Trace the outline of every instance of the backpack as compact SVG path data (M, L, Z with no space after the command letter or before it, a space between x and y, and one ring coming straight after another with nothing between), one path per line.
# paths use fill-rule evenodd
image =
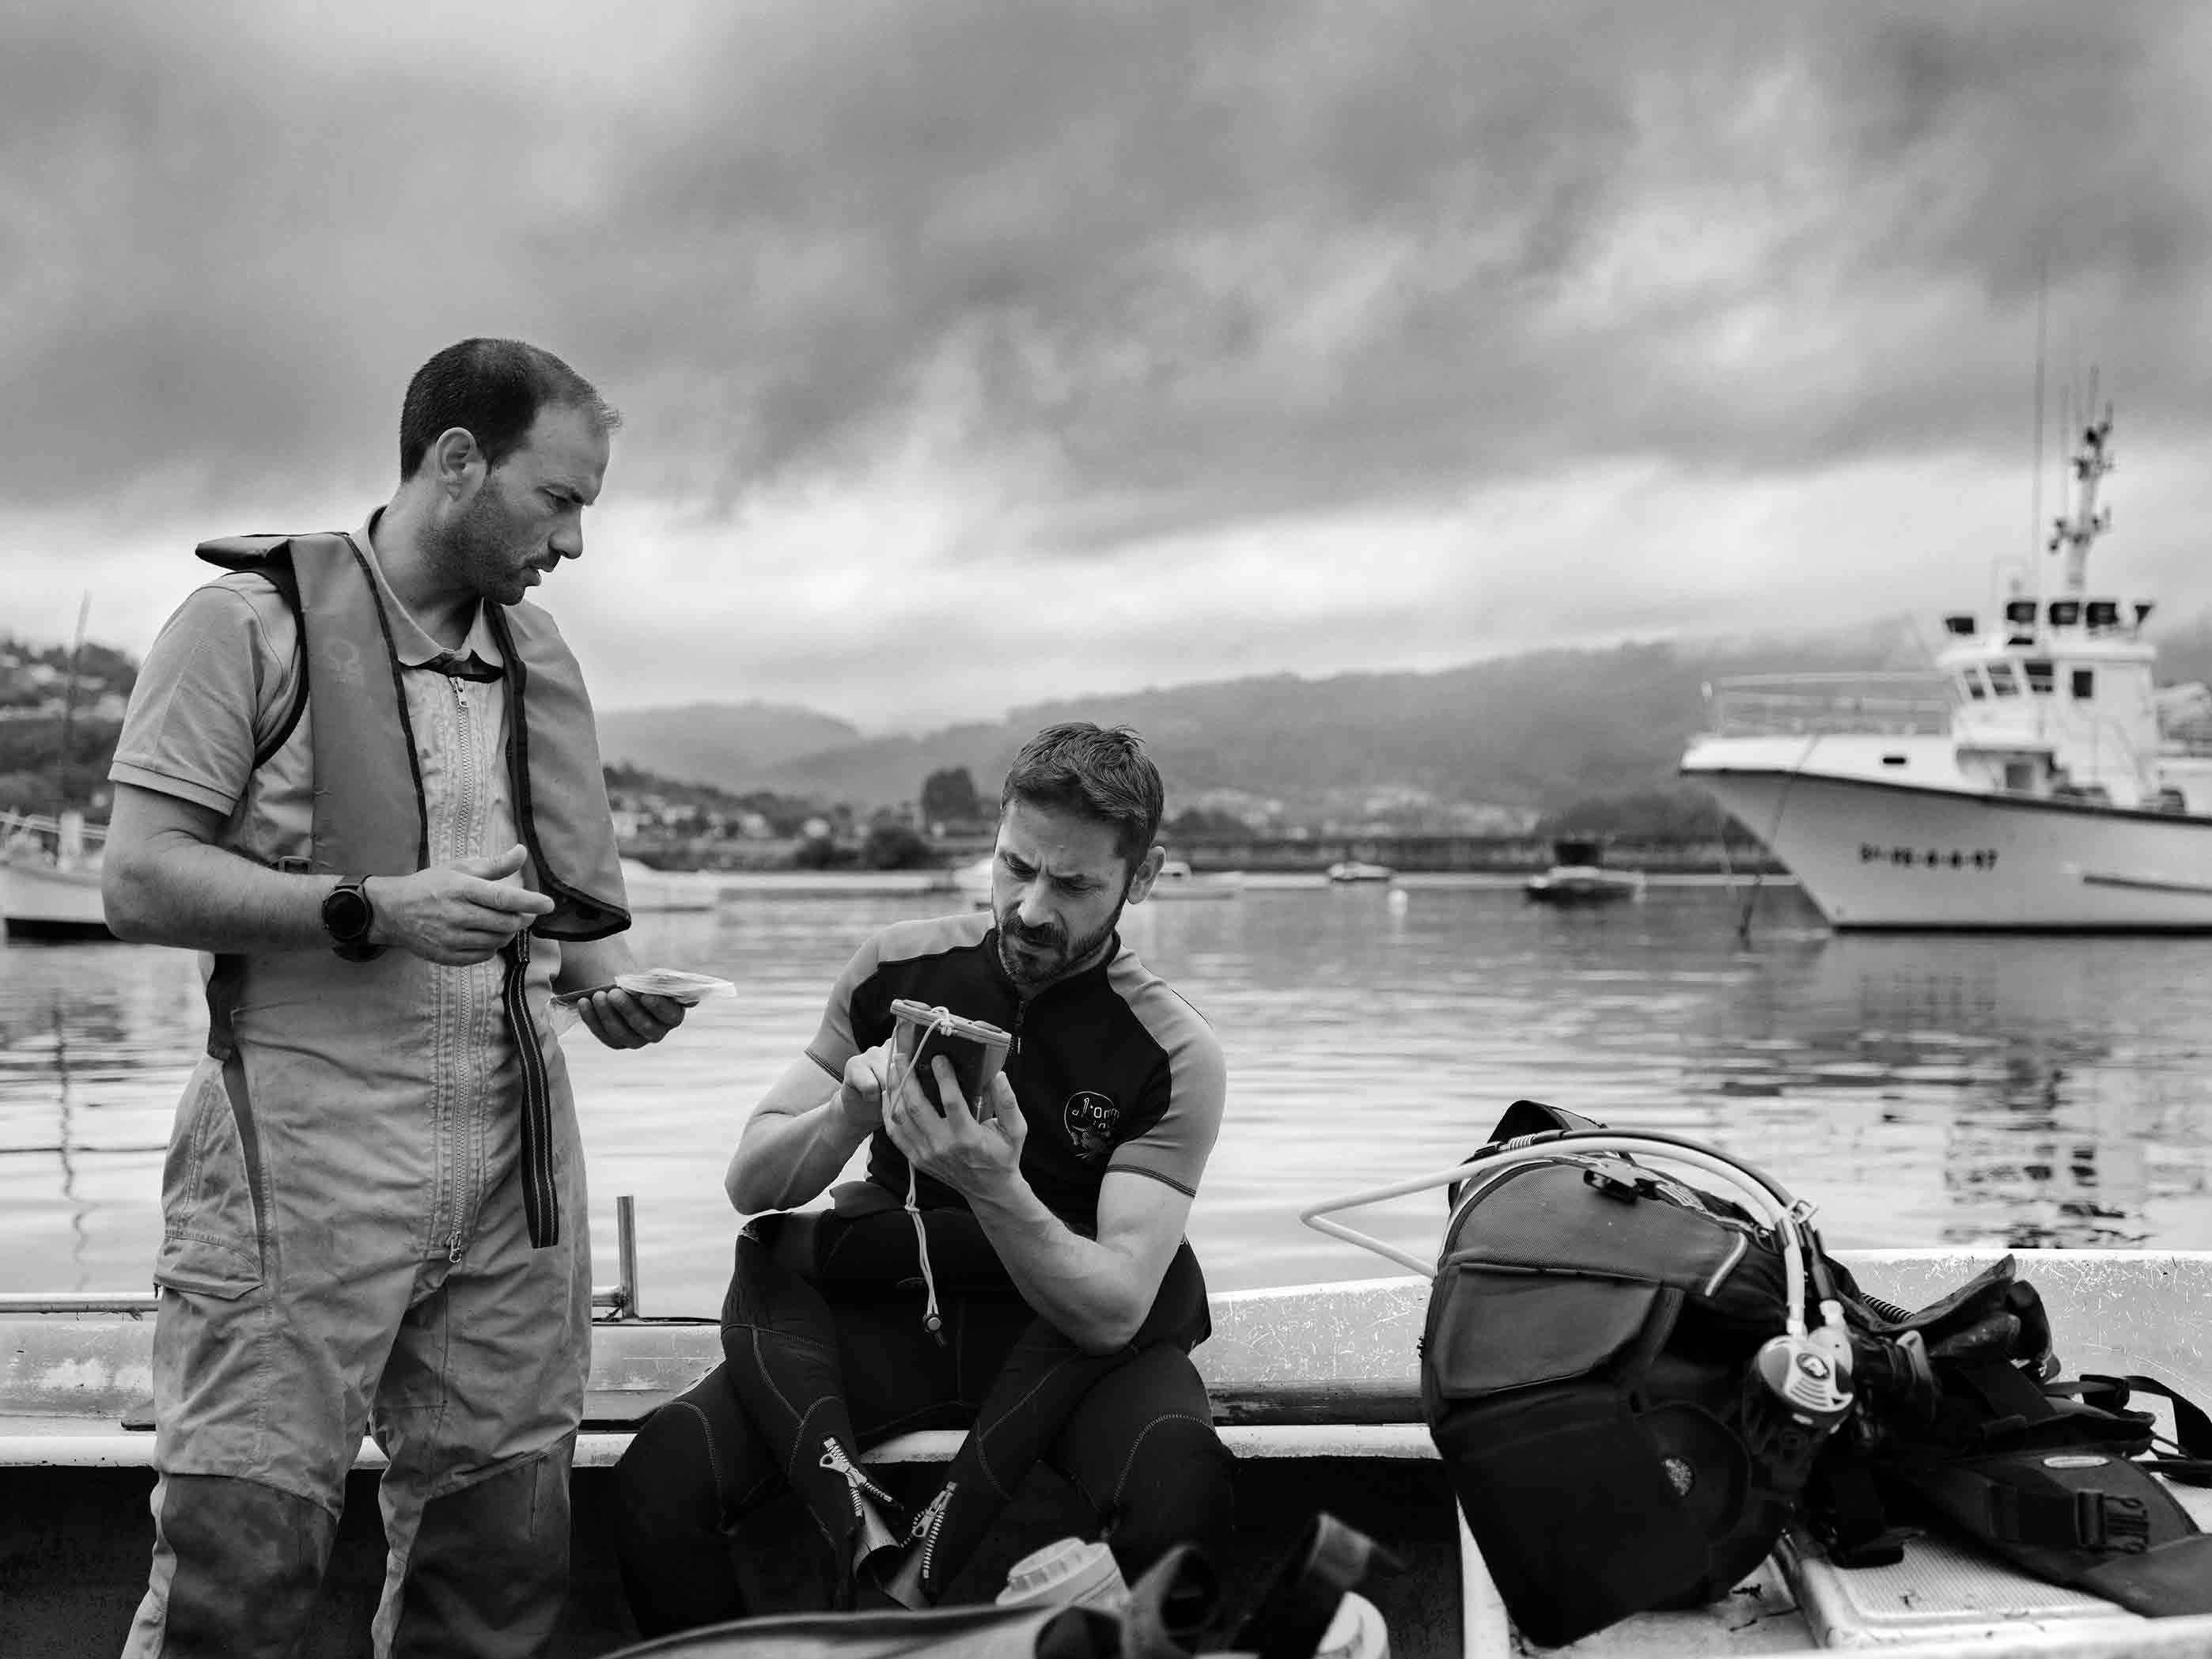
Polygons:
M1911 1314L1865 1297L1858 1298L1861 1409L1823 1454L1808 1495L1808 1514L1832 1561L1845 1568L1896 1561L1907 1541L1897 1522L1929 1522L1964 1535L2033 1577L2092 1594L2148 1617L2212 1613L2212 1542L2155 1476L2212 1486L2212 1418L2151 1377L2088 1375L2062 1381L2042 1301L2008 1255L1938 1302ZM2162 1447L2154 1433L2154 1415L2130 1406L2139 1395L2172 1401L2177 1436Z
M1741 1203L1668 1176L1620 1152L1583 1150L1599 1124L1524 1100L1508 1110L1454 1197L1427 1308L1419 1369L1423 1411L1464 1515L1515 1624L1535 1643L1558 1646L1647 1608L1697 1606L1725 1595L1773 1548L1835 1420L1835 1401L1805 1371L1833 1361L1809 1344L1784 1352L1784 1388L1802 1383L1829 1408L1807 1415L1761 1376L1761 1352L1786 1332L1790 1268L1785 1241ZM1487 1171L1479 1159L1514 1153Z

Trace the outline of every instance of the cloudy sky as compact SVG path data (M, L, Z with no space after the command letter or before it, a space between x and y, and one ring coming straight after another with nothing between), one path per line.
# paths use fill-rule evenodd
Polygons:
M351 525L392 490L398 398L414 366L457 337L510 333L555 349L626 415L585 558L544 589L608 706L750 697L808 703L876 730L995 714L1016 702L1261 671L1440 666L1536 646L1817 625L1985 601L1993 563L2031 547L2039 308L2052 416L2094 365L2118 408L2106 580L2188 617L2212 605L2212 5L2166 3L1287 0L833 0L398 5L0 0L0 630L64 639L88 592L94 635L138 651L199 574L188 550L210 534Z

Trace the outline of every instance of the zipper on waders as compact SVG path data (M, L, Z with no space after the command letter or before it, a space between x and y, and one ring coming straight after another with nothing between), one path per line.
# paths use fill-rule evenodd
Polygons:
M459 741L454 744L459 759L459 805L453 832L449 838L449 852L455 857L465 856L468 849L465 838L475 810L476 761L471 712L460 681L448 676L448 686L454 698ZM474 1024L473 976L465 970L459 975L462 1024L465 1030ZM463 1230L457 1213L454 1227L447 1242L448 1264L458 1265L463 1261Z

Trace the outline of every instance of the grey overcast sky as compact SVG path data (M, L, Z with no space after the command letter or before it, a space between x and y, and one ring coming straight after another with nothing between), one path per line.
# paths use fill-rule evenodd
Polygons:
M2117 406L2114 530L2092 574L2185 617L2212 605L2212 5L1643 0L720 0L445 6L0 0L0 630L64 639L88 592L95 636L139 651L201 573L189 548L210 534L356 524L392 488L399 395L423 357L468 334L515 334L557 350L625 412L585 558L542 589L608 706L748 697L807 703L878 730L996 715L1015 702L1257 672L1437 666L1539 646L1777 629L1987 603L1994 562L2031 548L2039 295L2047 295L2050 411L2094 364Z

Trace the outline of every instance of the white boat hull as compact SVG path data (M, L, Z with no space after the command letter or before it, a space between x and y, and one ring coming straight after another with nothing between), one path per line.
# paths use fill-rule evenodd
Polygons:
M105 920L98 868L63 868L33 860L0 858L0 916L9 936L111 938Z
M1713 792L1730 815L1765 842L1830 924L1838 928L2063 931L2212 932L2212 819L1768 769L1734 769L1710 762L1684 766L1685 772Z

